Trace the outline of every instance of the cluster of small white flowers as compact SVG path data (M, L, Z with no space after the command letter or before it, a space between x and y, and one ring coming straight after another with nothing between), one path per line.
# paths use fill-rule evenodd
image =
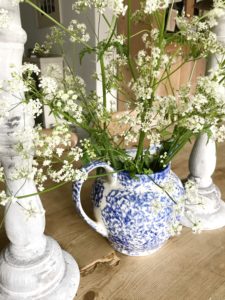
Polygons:
M203 77L199 77L197 81L196 91L194 95L191 95L191 91L190 86L180 90L179 92L178 99L179 99L176 113L177 113L181 116L180 121L178 121L180 125L190 130L194 133L199 133L205 128L214 128L211 133L216 133L218 130L218 138L220 141L223 134L223 129L220 130L221 125L220 125L224 118L225 112L225 90L224 86L220 82L220 77L218 72L216 70L215 75L212 73L208 76ZM219 131L221 134L220 136Z
M214 8L220 8L225 9L225 1L223 0L213 0L213 4Z
M36 148L36 155L43 158L48 160L52 158L54 155L54 153L58 153L58 157L62 155L62 148L64 152L66 147L70 147L71 145L71 134L69 129L65 124L61 124L56 126L53 130L51 135L40 134L39 138L38 138L34 140Z
M37 171L37 168L32 166L29 162L25 167L25 165L20 167L19 166L14 169L14 170L10 175L10 180L18 180L23 179L28 180L26 179L33 180Z
M26 63L20 67L13 65L10 66L11 70L11 79L7 81L4 82L5 87L5 91L15 95L19 95L23 97L24 93L29 91L30 89L31 83L33 79L32 75L34 74L39 75L40 71L38 67L36 65L28 63ZM22 78L24 74L26 79Z
M106 85L108 91L110 91L119 87L120 83L120 78L118 81L118 78L122 77L122 75L118 76L118 71L123 67L127 65L127 59L125 55L122 55L117 53L115 48L113 47L109 47L104 56L105 57ZM114 41L120 42L120 37L117 41L117 37ZM123 42L124 41L121 37L121 41Z
M8 28L10 20L9 15L9 14L8 10L1 8L0 11L0 29L4 29Z
M1 191L0 194L0 205L4 206L10 203L15 203L17 200L17 198L13 196L9 196L4 192L6 191Z
M216 24L217 16L211 13L208 18L200 21L198 17L194 17L190 19L183 16L177 18L177 23L180 30L180 34L190 43L192 47L195 46L200 51L199 55L203 55L207 56L210 53L217 53L224 54L224 46L218 41L215 33L210 30Z
M176 220L177 221L174 221L171 225L170 232L171 236L173 236L180 235L182 231L183 227L180 223L180 222Z
M142 40L145 45L146 50L147 49L151 47L151 41L149 39L149 34L148 33L144 33L142 36Z
M85 9L90 7L91 5L91 4L90 0L78 0L72 5L72 9L77 13L79 13Z
M28 72L32 74L33 73L37 75L41 74L40 73L40 70L37 65L29 63L24 63L21 67L21 71L23 74Z
M142 103L138 103L136 107L136 114L128 114L120 119L121 125L129 125L129 130L123 134L124 138L125 144L129 144L130 142L134 143L138 141L140 130L146 133L146 136L149 140L151 145L155 145L160 143L161 138L160 131L171 123L170 115L169 112L172 106L174 106L176 100L174 96L162 97L157 96L155 99L149 98L149 99L153 100L151 109L148 110L147 111ZM144 111L145 113L144 118L142 117Z
M95 159L96 157L96 155L90 142L90 140L86 139L84 139L80 141L83 151L89 158L91 160Z
M5 178L4 175L4 171L3 167L0 167L0 182L4 182Z
M207 15L208 17L208 23L210 27L211 28L217 25L218 23L218 19L224 16L225 14L225 7L223 8L220 6L215 6L214 8L209 11Z
M125 15L127 9L127 5L124 5L124 0L78 0L73 4L72 8L78 13L87 8L95 7L98 11L99 13L104 14L106 8L111 9L116 16L121 15Z
M35 141L36 143L39 139L39 135L41 128L37 126L36 128L31 128L27 127L23 129L17 131L13 133L14 138L17 142L15 146L15 150L23 157L26 159L30 157L34 152L35 148Z
M73 147L73 149L72 147L68 153L68 157L72 158L73 161L76 162L80 160L83 156L83 150L81 148L77 147Z
M147 138L148 138L150 143L150 147L157 145L159 145L161 141L161 136L158 132L154 131L150 128L149 127L149 132L147 134Z
M163 167L164 169L166 167L165 163L164 163L168 155L168 154L169 153L165 152L161 155L160 156L160 163Z
M132 90L134 93L137 99L145 99L147 100L152 98L152 91L153 91L151 87L149 86L149 82L148 77L144 77L146 78L139 78L133 83L132 84Z
M201 132L204 128L206 122L205 118L197 115L192 115L194 116L190 116L187 120L186 118L186 122L183 123L185 126L187 128L193 132L193 133L197 133Z
M149 84L153 78L158 78L162 69L166 67L164 66L168 63L169 59L169 58L166 54L162 54L160 48L153 46L151 48L151 55L147 55L147 51L143 50L140 50L137 55L137 61L136 59L137 67L139 72L139 76L135 82L131 82L131 87L137 99L151 99L152 97L152 89Z
M108 0L108 7L113 11L115 15L119 16L120 15L124 16L126 13L128 6L126 5L124 5L124 0Z
M225 140L225 125L220 126L222 127L217 128L215 132L214 133L214 139L218 142L224 142Z
M150 36L151 34L151 38L153 41L157 41L159 36L159 30L157 28L153 28L151 31Z
M75 20L71 20L69 27L68 25L68 29L70 32L70 38L71 42L88 42L90 38L90 36L86 31L86 25L83 23L78 23L78 21L74 19Z
M150 0L146 0L144 11L147 14L151 14L158 10L167 8L169 4L169 0L153 0L155 1Z
M193 221L193 218L192 220L192 225L193 223L192 228L192 232L195 234L200 234L202 231L202 224L201 220L197 219L199 220Z
M186 200L186 204L189 205L198 205L202 206L203 204L202 198L199 196L198 189L198 184L193 180L189 179L185 184Z
M72 8L78 13L82 10L86 9L87 8L91 8L93 5L102 15L105 11L106 6L107 8L107 0L78 0L73 4Z
M86 172L75 168L72 163L69 163L66 159L63 163L63 166L57 171L58 170L49 169L48 172L49 175L52 180L57 183L62 182L70 181L71 182L79 180L84 181L86 180L88 175L87 174Z
M47 177L45 173L44 172L43 168L36 168L35 172L34 181L37 187L38 191L43 191L44 189L44 185L43 185L47 179Z
M40 82L39 86L43 91L43 92L47 97L49 96L51 97L56 92L58 88L58 84L55 78L54 78L47 76L42 76L40 80Z
M78 96L73 90L70 90L66 92L63 90L58 90L54 97L54 104L60 111L65 112L72 115L75 120L76 118L77 123L82 123L82 107L76 103Z
M39 99L29 99L29 101L26 107L26 109L27 113L32 115L34 118L42 114L43 110L43 108L42 104Z
M11 65L11 79L7 81L6 87L7 85L6 91L7 91L13 94L19 95L23 95L25 92L29 91L29 88L25 80L23 80L22 73L22 68L20 68L18 69L15 65Z
M125 35L121 34L118 35L113 37L113 41L116 42L121 43L119 44L124 45L126 40L127 40L127 37Z

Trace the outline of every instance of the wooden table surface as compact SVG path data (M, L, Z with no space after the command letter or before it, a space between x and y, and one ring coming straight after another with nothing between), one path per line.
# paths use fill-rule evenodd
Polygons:
M95 269L82 275L77 295L76 300L148 300L225 300L225 228L195 235L190 229L184 228L181 235L170 239L158 252L146 257L129 257L115 252L121 262L114 266L107 262L96 265ZM113 250L107 241L91 229L76 213L71 198L71 186L67 185L59 190L49 193L42 197L44 206L46 210L46 234L55 238L65 250L72 254L79 265L80 269L111 254ZM225 198L225 156L224 152L225 144L221 144L218 149L218 161L214 179L216 183L220 188ZM189 145L178 157L173 164L173 170L180 176L184 178L188 173L187 165L190 149ZM90 182L84 188L83 195L90 208L89 194ZM7 240L3 229L0 234L0 249L6 245Z

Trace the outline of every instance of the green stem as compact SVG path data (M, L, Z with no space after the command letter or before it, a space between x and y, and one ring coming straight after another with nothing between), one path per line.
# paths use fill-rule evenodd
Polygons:
M145 29L143 30L142 30L132 35L130 35L130 38L133 38L145 32L149 33L150 35L151 31L146 29Z
M198 59L191 59L189 60L185 60L176 68L167 75L163 77L163 76L161 77L159 81L156 81L158 82L153 85L157 85L158 87L159 83L160 83L172 75L178 70L185 64L189 62L191 62L196 60Z
M21 196L18 196L15 198L20 199L27 198L39 195L44 194L46 193L54 190L61 187L67 183L69 182L62 182L62 183L55 185L49 188L39 192L34 193Z
M71 33L65 26L49 15L38 6L30 0L25 0L24 2L28 4L34 8L36 10L46 17L50 20L56 25L64 31L68 33L70 36L71 34ZM86 47L91 50L92 50L92 47L90 46L86 43L81 40L82 39L77 38L78 41Z
M161 47L162 43L162 42L164 38L165 23L166 17L166 11L165 9L162 13L162 20L160 24L161 24L160 31L160 35L159 44Z
M128 0L127 18L127 51L128 65L131 72L131 74L134 80L136 80L136 78L133 66L131 59L131 55L130 51L131 47L131 0Z
M117 23L116 24L117 18L115 17L113 17L112 23L110 27L110 34L105 47L104 46L104 51L107 50L110 43L112 39L115 32Z
M193 134L192 132L188 131L182 135L178 140L175 145L174 150L172 146L169 150L170 154L171 153L167 158L165 161L165 164L168 164L173 158L183 147L191 137Z
M142 155L144 147L145 132L141 131L140 133L138 145L137 152L135 158L135 162L137 163Z
M102 78L102 82L103 98L103 106L106 110L107 103L107 99L106 84L106 78L105 67L104 62L104 58L101 54L100 60L101 74Z

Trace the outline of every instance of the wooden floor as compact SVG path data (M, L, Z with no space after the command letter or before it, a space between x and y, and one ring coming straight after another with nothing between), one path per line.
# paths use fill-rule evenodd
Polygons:
M96 299L103 300L205 300L225 300L225 228L209 232L204 232L199 235L194 235L190 230L185 228L180 236L171 239L157 252L151 256L138 258L126 256L116 253L121 262L114 266L103 257L108 256L114 252L107 241L86 225L76 213L71 200L71 187L68 185L43 197L42 196L47 218L46 234L54 237L62 247L72 254L78 262L80 269L84 270L87 265L94 265L92 272L83 272L76 300L92 300ZM218 165L214 177L215 181L222 191L225 200L225 144L218 147ZM187 161L191 147L187 147L173 164L173 169L179 176L184 177L188 174ZM0 249L8 242L3 231L0 236ZM90 184L85 187L85 196L89 195L88 191ZM99 261L103 263L97 264L92 264Z

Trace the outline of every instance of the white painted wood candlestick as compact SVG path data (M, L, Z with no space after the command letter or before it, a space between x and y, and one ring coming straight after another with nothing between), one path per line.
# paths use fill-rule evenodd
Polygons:
M56 241L51 238L44 235L45 223L45 215L42 204L38 195L26 198L22 198L15 203L12 202L6 206L5 215L5 229L10 242L9 246L0 253L0 300L14 300L31 299L54 300L72 300L76 293L79 283L80 276L78 267L74 259L69 254L62 250ZM25 105L17 105L23 96L18 91L11 95L5 91L1 93L0 102L0 110L3 111L6 107L9 112L0 124L0 164L3 166L6 177L8 195L18 196L29 195L37 192L36 188L32 179L25 179L13 180L12 177L16 169L23 167L27 169L32 167L32 152L29 159L25 159L16 153L14 147L21 139L21 133L28 129L32 129L34 121L28 112ZM9 27L0 29L0 80L7 81L11 78L11 71L10 64L19 68L22 63L22 59L26 38L26 34L21 27L20 14L18 5L12 6L9 0L0 0L0 8L9 11ZM29 149L29 141L24 141L24 146ZM4 86L4 90L8 89L5 81Z
M207 134L202 134L196 141L193 148L189 161L190 179L192 179L197 183L199 196L203 205L197 206L188 206L187 209L193 216L194 214L195 219L200 220L202 230L210 230L220 228L225 226L225 203L221 198L221 194L219 188L213 183L212 176L215 170L216 166L216 144L214 140L208 138ZM221 17L217 25L214 29L214 33L215 32L219 40L225 42L225 17ZM215 56L211 56L208 62L207 67L208 71L212 69L217 68L218 62ZM182 222L184 226L192 227L192 223L185 216Z

